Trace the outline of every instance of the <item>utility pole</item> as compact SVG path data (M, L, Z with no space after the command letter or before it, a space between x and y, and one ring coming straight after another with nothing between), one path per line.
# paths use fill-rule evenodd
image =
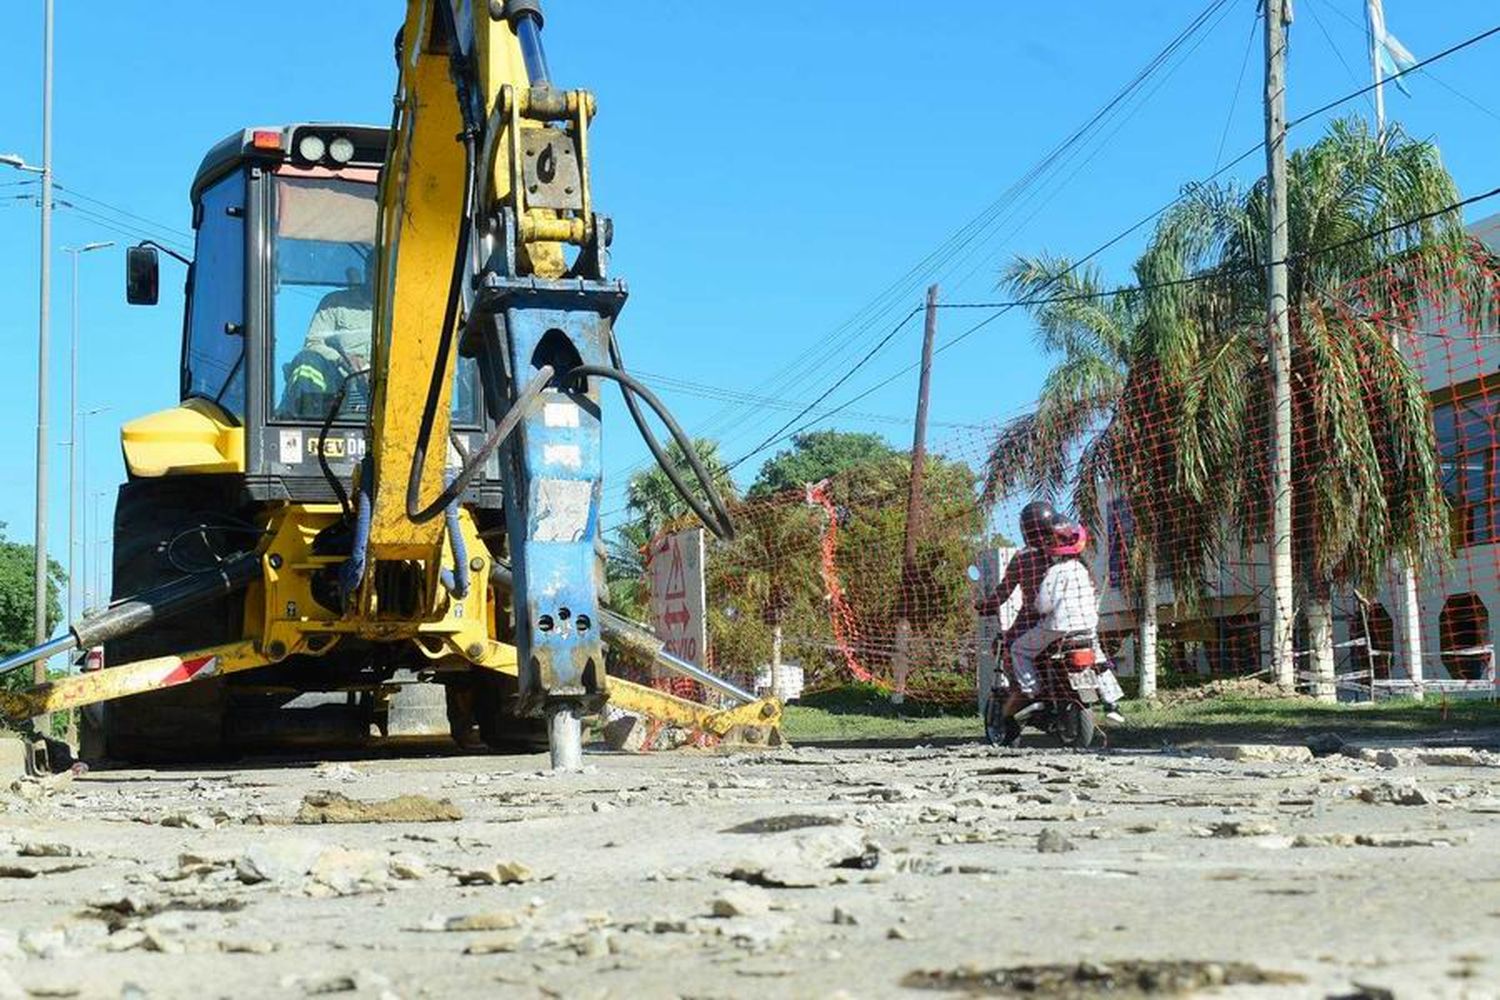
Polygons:
M38 356L38 387L36 444L34 600L34 643L41 646L48 638L47 605L48 590L47 509L49 334L51 279L52 147L53 11L53 0L44 0L43 117L40 223L40 256ZM47 675L47 660L42 658L33 663L33 681L39 684L45 682Z
M1402 605L1404 658L1409 678L1413 685L1412 695L1419 700L1423 698L1423 677L1424 669L1422 647L1420 599L1414 562L1411 558L1403 558L1401 567ZM1374 88L1375 118L1377 138L1384 135L1385 119L1383 74L1379 51L1380 41L1376 31L1377 15L1373 0L1367 0L1367 23L1369 30L1370 53ZM1392 329L1392 342L1399 352L1401 348L1399 331ZM1373 646L1369 646L1371 661L1373 665ZM1370 696L1374 698L1373 676Z
M1271 458L1273 503L1270 548L1272 584L1272 665L1278 685L1289 692L1295 685L1296 674L1293 650L1294 599L1292 561L1292 414L1290 381L1291 351L1288 312L1288 247L1285 92L1286 27L1290 20L1289 0L1265 0L1265 139L1268 196L1267 297L1270 366L1272 379L1272 439Z
M898 704L904 701L905 683L910 664L911 616L910 611L914 588L917 580L916 553L924 515L923 485L926 429L930 394L930 382L933 348L937 325L938 286L934 284L927 289L925 321L909 481L909 491L904 532L904 549L894 670L896 683L891 700Z

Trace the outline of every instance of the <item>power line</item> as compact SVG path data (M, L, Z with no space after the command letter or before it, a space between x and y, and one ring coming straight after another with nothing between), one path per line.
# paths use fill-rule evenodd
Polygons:
M54 188L67 193L73 197L93 204L145 225L149 229L171 234L186 239L190 244L193 239L193 234L137 214L59 183L54 183Z
M798 355L780 374L762 384L767 391L778 385L785 391L809 379L899 303L899 299L970 246L1003 217L1012 204L1101 127L1104 121L1127 100L1220 10L1225 8L1228 0L1213 0L1102 107L1058 144L986 208L941 243L824 340ZM709 419L715 428L731 415L728 407ZM625 473L642 467L637 465Z
M1185 188L1184 192L1131 225L1071 265L1066 273L1070 273L1120 242L1183 200L1190 188ZM1462 41L1396 74L1386 77L1388 80L1434 63L1500 32L1500 25ZM1019 303L992 303L999 311L937 347L935 353L941 353L961 342L1002 316ZM1287 130L1325 111L1363 95L1374 89L1372 85L1362 87L1293 120L1288 123ZM1264 140L1252 146L1199 182L1196 186L1211 183L1238 164L1264 148ZM851 405L917 367L917 363L911 363L850 401ZM1491 196L1492 192L1472 200L1481 200ZM1472 202L1459 202L1459 207ZM828 415L839 412L838 407Z
M1129 286L1098 293L1085 293L998 303L939 303L939 308L999 308L996 313L980 321L958 336L939 346L936 353L946 349L992 322L1011 309L1017 307L1111 296L1131 291L1152 290L1225 277L1235 273L1263 269L1267 264L1259 263L1229 270L1221 270L1146 286ZM1487 192L1454 203L1437 210L1315 250L1289 255L1287 262L1336 250L1362 241L1379 237L1499 195L1500 186ZM821 420L838 413L905 375L916 365L909 365L817 418ZM815 420L768 444L774 444L801 433L817 421Z
M728 471L732 471L771 442L788 427L800 420L850 378L882 348L916 315L923 310L921 306L915 306L851 368L842 375L826 390L794 416L783 424L763 442L727 466Z

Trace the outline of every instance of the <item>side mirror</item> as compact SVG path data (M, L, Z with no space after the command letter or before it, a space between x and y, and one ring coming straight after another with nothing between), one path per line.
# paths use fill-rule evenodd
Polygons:
M966 574L969 580L978 584L981 578L981 574L977 566L973 565L967 566Z
M157 249L146 246L135 246L126 248L126 298L128 303L134 305L157 305L159 298L159 263Z

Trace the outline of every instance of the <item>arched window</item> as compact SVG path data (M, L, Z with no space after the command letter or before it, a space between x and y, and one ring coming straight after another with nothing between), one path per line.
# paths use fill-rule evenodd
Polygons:
M1389 679L1395 644L1393 619L1381 602L1356 604L1350 626L1350 655L1351 667L1356 673L1369 676L1373 673L1374 679Z
M1456 679L1475 680L1485 678L1491 660L1492 651L1489 616L1486 606L1477 594L1467 592L1451 595L1445 602L1439 616L1440 645L1442 661L1450 676Z

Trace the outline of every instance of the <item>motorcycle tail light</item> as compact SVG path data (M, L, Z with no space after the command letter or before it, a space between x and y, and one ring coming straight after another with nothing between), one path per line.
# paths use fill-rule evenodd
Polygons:
M1066 656L1067 667L1070 671L1077 672L1093 668L1095 660L1093 649L1069 650Z

